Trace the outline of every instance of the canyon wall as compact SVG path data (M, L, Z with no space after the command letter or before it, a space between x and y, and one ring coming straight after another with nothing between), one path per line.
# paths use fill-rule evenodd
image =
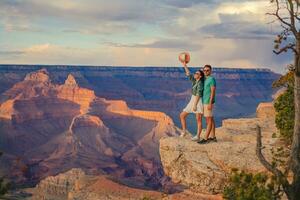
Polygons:
M157 111L165 113L170 116L176 125L180 126L178 115L190 99L191 91L191 84L186 77L182 67L118 67L76 66L46 66L52 82L59 84L63 84L70 72L75 77L78 84L82 87L93 90L97 96L113 100L125 100L130 108L135 109ZM214 75L217 81L217 87L216 120L219 127L223 119L230 118L236 118L254 116L256 108L259 102L270 101L274 91L271 86L273 81L277 79L279 75L267 69L244 69L214 68ZM23 79L27 73L43 68L45 66L32 66L12 65L8 66L2 65L0 68L0 93L8 89L15 83ZM193 119L188 118L191 131L195 132L196 125ZM199 68L191 68L192 73Z
M50 77L50 73L45 68L26 75L22 81L18 82L1 94L0 109L0 148L5 153L2 160L8 164L1 167L3 173L18 184L35 184L44 178L74 168L80 168L92 174L108 174L124 184L145 188L161 188L165 179L160 162L158 149L160 137L177 135L177 130L171 118L162 112L138 110L129 108L126 102L121 100L110 100L96 96L93 90L81 87L72 74L66 75L66 80L61 84L54 83Z

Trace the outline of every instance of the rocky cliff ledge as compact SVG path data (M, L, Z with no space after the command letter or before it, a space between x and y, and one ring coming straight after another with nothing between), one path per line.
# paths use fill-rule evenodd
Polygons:
M277 140L271 137L276 130L274 121L275 111L272 103L262 103L257 107L257 118L233 119L228 119L223 121L222 127L216 129L216 134L218 138L218 142L201 145L191 141L189 137L185 138L174 137L162 138L160 141L160 154L163 167L166 174L171 177L174 182L180 183L189 187L195 192L212 193L220 193L223 189L225 180L232 168L236 168L246 170L252 172L266 171L260 163L255 153L256 141L256 124L260 125L262 128L263 142L265 146L264 153L266 157L270 159L270 149Z

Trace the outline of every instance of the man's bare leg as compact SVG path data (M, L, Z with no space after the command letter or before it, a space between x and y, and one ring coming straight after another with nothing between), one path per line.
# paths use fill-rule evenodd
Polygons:
M206 117L206 126L207 124L206 130L206 134L205 139L206 141L209 137L213 127L213 117Z
M215 138L215 121L213 116L212 118L212 125L211 134L210 134L212 138Z

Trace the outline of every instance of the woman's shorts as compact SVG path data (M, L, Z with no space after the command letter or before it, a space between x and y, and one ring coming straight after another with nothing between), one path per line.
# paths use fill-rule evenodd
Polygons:
M195 95L192 95L190 100L186 107L182 110L185 112L190 113L199 113L203 114L203 108L202 99L200 96L200 98L197 105L197 110L195 111L193 111L194 101L195 103L196 97Z

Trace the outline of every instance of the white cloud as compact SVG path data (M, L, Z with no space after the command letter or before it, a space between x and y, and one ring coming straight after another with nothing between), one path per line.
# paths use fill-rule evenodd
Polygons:
M45 53L45 52L50 50L56 47L52 46L51 47L49 43L48 43L47 44L35 45L30 47L24 50L26 51L23 52L28 53Z

